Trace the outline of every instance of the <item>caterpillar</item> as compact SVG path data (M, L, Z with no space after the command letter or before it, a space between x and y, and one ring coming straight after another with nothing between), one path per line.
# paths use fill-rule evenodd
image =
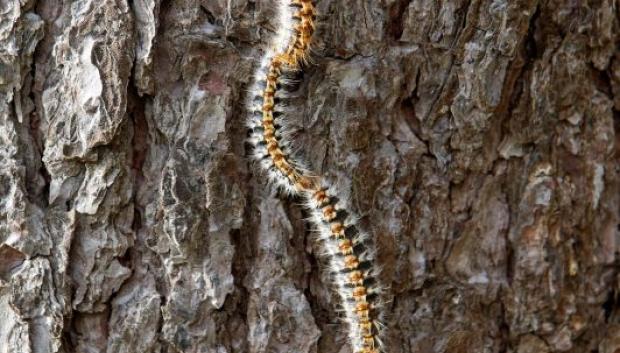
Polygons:
M344 200L339 197L337 190L326 182L321 180L321 184L314 184L312 188L304 190L303 194L306 201L306 206L311 212L311 221L317 229L329 263L337 292L342 302L344 317L349 327L349 339L355 353L379 353L382 346L380 338L382 327L381 321L382 317L380 301L382 290L378 281L379 272L375 262L375 249L367 234L360 231L357 225L357 220Z
M311 174L294 152L286 118L289 112L282 103L287 96L283 89L289 84L288 76L295 73L307 61L315 28L316 10L312 0L277 0L278 28L255 73L249 96L248 109L249 113L248 124L250 134L248 141L253 147L253 156L268 177L269 181L289 194L302 197L311 216L311 222L317 230L329 264L335 288L341 300L344 319L348 325L348 336L354 353L380 353L382 344L380 338L381 331L380 288L373 244L367 235L360 231L355 217L346 203L340 198L336 189L321 177Z
M282 106L277 104L283 97L282 88L288 84L285 77L288 72L295 71L305 59L310 45L310 40L314 30L314 23L315 11L312 2L308 0L278 0L279 25L277 33L270 48L266 52L256 73L254 83L250 91L249 109L250 113L249 126L251 133L249 141L254 147L254 155L273 183L285 190L290 194L295 194L311 185L311 179L305 175L303 165L294 158L290 158L292 154L291 146L287 137L286 122L283 118L285 111Z

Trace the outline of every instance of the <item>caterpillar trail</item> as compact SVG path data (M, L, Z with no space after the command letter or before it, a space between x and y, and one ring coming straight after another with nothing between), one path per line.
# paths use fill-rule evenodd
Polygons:
M348 325L348 336L355 353L382 353L380 336L381 332L380 289L373 242L356 227L356 220L347 204L338 196L338 192L321 178L311 174L293 151L292 141L286 118L290 111L281 103L288 97L285 89L289 83L287 77L299 70L307 60L315 27L316 11L312 0L278 0L278 29L255 74L254 82L250 89L248 126L250 130L249 142L253 147L253 156L267 175L270 182L292 195L301 196L311 215L310 219L318 231L330 268L335 288L341 299L344 318Z

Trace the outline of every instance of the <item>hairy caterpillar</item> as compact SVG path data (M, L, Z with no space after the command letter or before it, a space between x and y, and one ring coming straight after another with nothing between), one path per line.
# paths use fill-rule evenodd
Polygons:
M312 188L303 191L307 206L312 215L311 219L319 232L319 236L325 249L334 280L334 284L342 302L344 317L349 326L349 337L355 353L378 353L382 344L379 338L381 327L380 296L381 288L377 280L378 272L375 262L375 254L374 245L369 240L367 235L361 232L356 225L357 220L349 210L349 206L339 198L336 189L324 182L320 184L314 184Z
M285 77L286 72L295 71L306 57L314 29L314 23L315 11L312 2L308 0L278 0L279 25L278 30L270 49L266 51L255 77L255 82L251 90L251 94L249 127L252 131L250 142L255 146L254 153L261 165L267 172L271 181L291 193L296 193L311 186L311 181L303 172L305 168L291 157L292 151L286 135L284 112L281 106L276 104L281 98L281 88L287 84Z
M272 43L265 53L257 70L250 93L248 125L250 129L249 141L253 147L253 155L268 176L269 181L291 194L304 197L306 207L311 213L311 221L317 229L333 274L334 286L341 299L345 320L348 324L348 336L355 353L379 353L381 344L379 337L380 331L379 288L374 257L374 246L356 226L356 220L333 186L328 185L321 177L312 176L292 151L290 136L286 128L287 112L280 102L287 96L282 92L287 83L286 75L299 70L302 63L306 61L315 27L315 10L312 0L277 0L279 26Z

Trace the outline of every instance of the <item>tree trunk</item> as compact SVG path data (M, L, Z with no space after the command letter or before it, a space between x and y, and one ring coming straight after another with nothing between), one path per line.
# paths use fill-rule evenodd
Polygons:
M321 252L300 201L277 192L247 157L244 103L249 81L276 23L273 0L0 0L0 353L310 352L349 353L345 330ZM504 0L317 0L318 20L314 51L292 100L296 143L310 166L345 191L377 245L383 284L389 287L385 343L388 353L483 353L620 352L620 241L619 224L620 78L619 4L613 0L568 1Z

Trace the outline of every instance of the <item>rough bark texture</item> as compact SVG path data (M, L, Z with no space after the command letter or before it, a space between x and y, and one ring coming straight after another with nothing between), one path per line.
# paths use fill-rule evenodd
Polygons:
M250 77L273 26L273 0L0 0L0 353L267 352L349 353L329 279L299 202L274 193L246 158L244 97ZM613 353L620 352L620 264L619 205L620 97L619 4L613 1L459 0L320 0L316 52L299 88L294 126L299 127L298 141L311 165L345 189L370 233L375 237L391 300L387 305L388 353L586 352Z

